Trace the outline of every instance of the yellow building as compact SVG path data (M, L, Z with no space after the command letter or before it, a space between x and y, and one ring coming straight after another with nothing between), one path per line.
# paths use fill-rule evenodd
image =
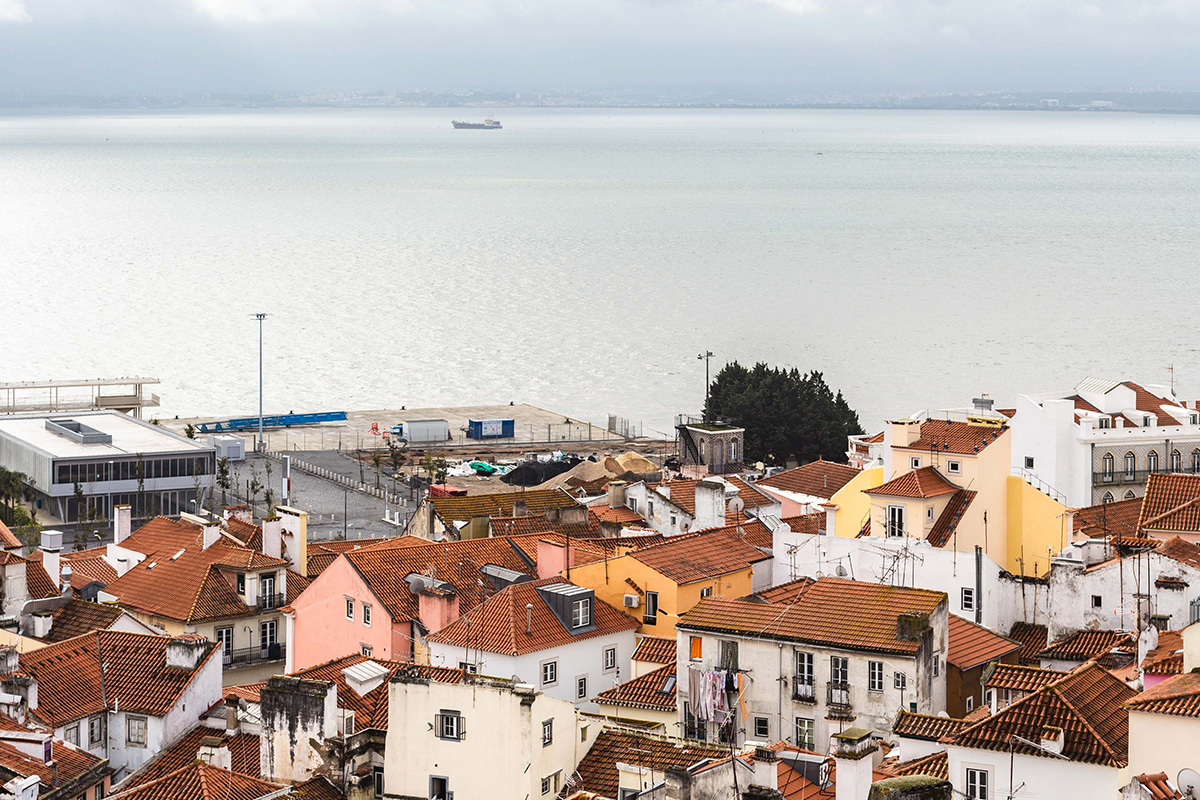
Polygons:
M1014 574L1035 576L1047 573L1051 555L1070 543L1068 509L1010 472L1011 433L1003 417L981 417L963 420L907 419L890 421L886 427L880 465L870 468L832 497L827 507L827 532L840 536L910 537L968 553L978 545L991 559Z
M717 529L703 533L676 537L664 543L610 559L570 568L571 580L578 585L593 589L597 598L623 611L640 622L639 633L674 639L674 625L679 616L687 612L702 598L712 596L739 598L753 593L753 569L755 564L770 559L769 555L753 547L727 529Z

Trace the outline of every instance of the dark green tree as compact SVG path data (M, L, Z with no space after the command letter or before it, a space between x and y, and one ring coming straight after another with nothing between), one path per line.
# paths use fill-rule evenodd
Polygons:
M735 361L722 368L711 384L707 415L709 419L720 419L746 428L744 451L746 461L783 461L789 458L805 463L821 458L841 462L846 461L847 437L863 433L857 414L846 402L840 392L835 392L826 384L822 373L770 367L761 361L749 370Z

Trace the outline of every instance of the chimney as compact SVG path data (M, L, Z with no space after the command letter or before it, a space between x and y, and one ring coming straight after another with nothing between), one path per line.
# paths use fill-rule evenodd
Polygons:
M612 481L608 483L608 505L613 508L621 507L626 505L626 494L627 482L623 481Z
M725 526L726 520L725 486L722 482L711 480L700 480L695 486L695 529L701 529Z
M277 514L262 519L261 529L262 533L262 550L265 555L277 558L282 558L282 520Z
M281 557L291 562L293 570L302 575L307 575L307 531L308 513L290 506L276 506L275 512L281 519L281 529L282 551Z
M247 505L227 506L223 511L223 516L226 520L232 517L235 517L245 522L253 523L251 508Z
M58 531L46 530L41 533L40 550L41 548L43 566L50 579L55 585L59 585L61 576L60 561L63 534Z
M166 644L166 667L192 671L197 667L208 649L208 642L206 638L197 634L185 634L180 636L171 638Z
M513 504L512 517L523 517L529 515L528 507L525 501L520 499L516 499Z
M537 544L537 574L539 579L559 576L569 567L575 566L576 553L574 547L569 548L564 544L548 540L539 540Z
M114 543L119 544L129 537L131 532L132 510L130 505L126 504L119 504L114 507L114 526L115 534Z
M235 736L239 734L240 730L240 723L239 714L241 702L237 695L232 693L224 698L226 717L226 734L230 736Z
M899 614L897 618L897 637L898 641L919 642L925 630L929 628L929 614L905 611Z
M526 603L526 635L532 635L532 603Z
M260 748L260 775L268 781L290 783L302 781L322 773L335 778L329 771L335 769L338 759L328 740L337 737L338 713L336 683L280 676L270 678L260 692L261 727Z
M622 527L619 522L608 520L601 520L599 523L601 538L620 538Z
M221 537L220 520L212 518L209 514L202 515L186 513L180 513L180 520L202 528L202 547L206 550L218 541Z
M913 775L904 777L890 778L877 782L870 787L869 793L865 796L867 800L953 800L953 785L947 780L924 775Z
M873 780L873 756L878 748L870 730L853 727L833 735L836 776L835 800L863 800L868 796Z
M437 587L425 587L418 596L418 608L420 624L430 633L435 633L456 621L460 615L459 599L453 588L448 585Z
M70 598L73 594L71 583L73 572L70 562L60 558L61 567L60 571L61 581L61 593Z
M197 760L205 762L212 766L227 770L232 770L231 752L220 736L208 736L201 739L200 747L197 753Z
M1049 725L1045 725L1042 729L1040 739L1040 745L1042 749L1056 754L1061 754L1064 746L1064 732L1061 727Z
M586 525L588 521L588 508L582 505L573 505L559 509L559 520L562 525Z
M10 675L18 670L19 662L19 652L15 646L4 646L0 648L0 675Z
M32 637L40 639L44 639L50 633L53 618L51 612L47 611L37 611L32 614Z
M913 419L906 419L889 421L891 432L892 446L905 447L910 446L920 438L921 424L919 420Z

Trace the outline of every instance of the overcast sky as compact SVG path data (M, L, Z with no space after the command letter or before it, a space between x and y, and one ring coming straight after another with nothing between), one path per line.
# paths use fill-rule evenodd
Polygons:
M423 87L698 87L765 88L798 91L900 89L1200 89L1200 0L551 0L0 0L0 95L135 92L366 90Z

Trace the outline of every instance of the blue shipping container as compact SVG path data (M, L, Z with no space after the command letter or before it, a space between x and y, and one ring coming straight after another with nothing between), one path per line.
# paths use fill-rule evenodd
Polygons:
M468 419L467 437L473 439L513 438L515 434L515 424L513 419L492 419L482 420Z

